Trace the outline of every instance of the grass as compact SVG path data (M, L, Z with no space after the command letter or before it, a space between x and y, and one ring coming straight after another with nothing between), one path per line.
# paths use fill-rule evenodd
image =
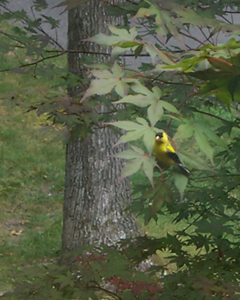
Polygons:
M47 130L43 126L44 116L38 119L35 112L25 113L24 103L32 103L42 97L57 80L43 77L34 78L30 75L11 72L1 72L0 77L0 89L1 93L0 114L1 121L0 126L0 207L1 211L0 218L0 296L4 291L13 289L15 273L27 266L41 261L55 259L58 255L61 245L62 223L62 210L64 183L65 153L62 140L54 131ZM24 51L21 47L4 53L5 42L9 42L6 36L1 35L0 40L3 44L3 50L0 56L1 70L17 66L20 59L23 63L28 61ZM12 34L12 25L6 22L1 22L1 28ZM22 101L23 108L13 104L15 96ZM65 62L62 58L55 61L57 66L64 66ZM50 71L46 75L50 76Z
M26 114L19 108L14 108L1 106L0 143L0 161L1 165L0 174L0 205L1 209L0 222L0 292L11 289L14 282L13 274L26 265L36 262L51 259L57 257L61 245L62 211L64 180L64 147L61 140L52 142L55 136L52 132L42 131L41 121L37 119L34 112Z

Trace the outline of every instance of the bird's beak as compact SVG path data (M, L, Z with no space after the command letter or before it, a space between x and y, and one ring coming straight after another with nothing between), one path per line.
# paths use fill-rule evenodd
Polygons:
M158 136L156 136L155 139L156 141L162 139Z

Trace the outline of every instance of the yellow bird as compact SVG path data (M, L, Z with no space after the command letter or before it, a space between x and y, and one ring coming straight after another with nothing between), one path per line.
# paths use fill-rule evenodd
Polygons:
M167 135L165 132L161 132L156 134L155 139L154 148L155 154L158 160L168 166L172 165L176 165L180 168L184 175L189 176L190 172L181 162L179 158L174 149L170 143Z

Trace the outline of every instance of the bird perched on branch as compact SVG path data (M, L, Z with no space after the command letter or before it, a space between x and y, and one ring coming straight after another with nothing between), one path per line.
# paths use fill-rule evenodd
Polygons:
M167 166L174 165L178 165L182 172L185 176L189 176L190 172L182 163L179 158L174 149L170 143L167 134L164 132L160 132L156 134L155 138L154 149L157 159L165 165Z

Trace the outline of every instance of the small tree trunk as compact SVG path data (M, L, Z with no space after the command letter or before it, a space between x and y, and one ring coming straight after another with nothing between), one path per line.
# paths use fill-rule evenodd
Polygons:
M80 245L87 244L113 244L123 238L137 236L140 232L139 227L134 216L127 214L124 210L130 201L130 188L129 181L125 179L117 183L121 170L123 166L123 162L112 157L114 150L114 145L120 137L108 128L94 128L92 134L88 134L85 140L81 140L80 135L70 140L67 146L66 157L66 170L65 193L63 224L63 232L62 251L65 252L74 249ZM68 34L70 50L80 50L86 52L90 50L96 52L107 52L108 49L95 44L84 42L81 40L100 32L107 32L105 24L113 23L113 18L108 17L107 8L100 0L83 2L83 4L69 12L69 29ZM83 71L78 62L82 55L70 53L68 59L69 67L70 71L78 75ZM79 88L69 90L72 97L77 97L79 92ZM97 57L98 61L106 60L106 56L98 55ZM100 111L104 111L104 107L100 106Z

